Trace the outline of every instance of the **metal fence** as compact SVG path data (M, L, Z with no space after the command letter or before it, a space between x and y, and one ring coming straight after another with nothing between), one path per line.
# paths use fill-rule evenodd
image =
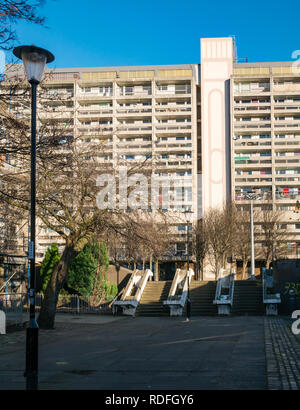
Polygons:
M96 304L92 297L85 297L77 295L59 295L56 312L64 313L83 314L89 313L98 314L112 314L112 309L109 302L104 303L100 304ZM43 294L36 294L36 310L40 310L44 296Z
M62 313L83 314L113 314L112 308L109 302L98 304L96 304L94 298L88 298L77 295L59 295L56 312ZM27 293L0 293L0 311L5 312L6 321L6 325L10 326L15 325L21 326L27 320L29 320L28 314L29 310L29 301ZM44 296L43 294L37 294L35 302L36 308L36 313L40 310Z
M23 319L24 307L26 303L27 295L23 293L2 293L0 296L0 310L5 312L6 318L6 325L23 325Z

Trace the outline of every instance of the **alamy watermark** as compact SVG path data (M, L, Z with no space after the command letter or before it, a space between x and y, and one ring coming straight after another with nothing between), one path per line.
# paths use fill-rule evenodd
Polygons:
M192 175L185 172L174 174L167 173L159 175L152 173L150 177L142 173L129 173L127 166L120 166L114 175L107 173L98 176L96 186L100 188L96 198L97 207L102 210L107 209L116 210L114 209L125 210L129 209L134 210L140 209L145 210L180 210L188 203L193 203L193 182ZM197 174L197 196L201 195L201 174Z
M295 59L297 60L292 63L292 73L295 74L300 74L300 50L294 50L292 53L291 57L294 61Z
M300 333L300 310L296 310L292 312L292 319L295 319L291 327L292 333L295 335L299 335Z

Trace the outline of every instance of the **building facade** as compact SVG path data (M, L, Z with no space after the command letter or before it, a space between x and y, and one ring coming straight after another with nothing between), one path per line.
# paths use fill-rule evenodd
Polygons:
M300 227L297 210L300 190L300 76L293 62L257 63L238 63L233 37L201 39L201 64L161 66L71 68L46 70L44 81L40 84L42 95L39 99L39 118L40 124L51 119L63 130L66 138L75 138L79 142L87 144L99 140L105 144L105 150L98 153L98 160L114 169L121 165L129 164L133 161L146 161L150 173L175 179L185 177L188 182L184 187L176 190L173 209L180 212L188 208L192 210L194 220L199 220L209 207L221 206L225 201L235 200L238 205L248 210L250 202L246 195L250 192L255 193L254 207L263 209L266 205L286 211L284 223L290 235L290 247L295 247L300 239ZM56 235L40 224L37 251L41 257ZM30 111L11 99L9 111L20 116L30 115ZM21 65L17 65L14 71L7 74L8 83L22 75ZM175 254L186 253L185 240L179 240L175 245ZM186 226L182 223L174 227L182 238L186 232Z

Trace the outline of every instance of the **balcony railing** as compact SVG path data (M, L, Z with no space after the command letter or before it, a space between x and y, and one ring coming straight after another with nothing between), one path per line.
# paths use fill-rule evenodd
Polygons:
M173 124L175 125L162 124L160 124L155 126L156 130L167 131L172 130L189 130L193 127L192 126L188 124L181 125L177 124L179 125Z
M264 166L272 163L272 159L259 160L253 159L241 159L235 158L234 161L236 165L250 165L248 166L255 165Z
M300 176L298 177L276 177L275 180L277 182L300 182Z
M273 91L282 91L289 92L300 91L300 84L298 83L293 83L291 84L274 84L273 87Z
M237 112L241 112L239 111L245 112L249 112L250 114L253 110L253 112L262 111L266 112L271 110L271 109L270 105L266 106L254 106L250 105L246 106L240 106L239 104L235 104L234 107L234 111Z
M113 91L112 89L106 92L97 92L99 93L91 92L83 92L81 91L78 96L78 98L83 99L97 98L108 97L112 97L113 95Z
M162 113L179 112L191 112L191 107L187 107L183 106L182 107L175 105L177 106L173 106L169 105L170 106L162 106L164 107L157 106L155 107L155 111L158 113Z
M272 193L271 191L265 192L257 191L259 192L256 192L257 195L254 201L258 200L259 201L270 201L268 200L272 199ZM238 201L249 201L250 203L249 195L248 197L247 193L240 193L236 192L235 195L235 200Z
M152 89L150 86L149 88L145 88L142 90L132 88L127 90L117 89L117 96L147 96L152 95Z
M250 147L254 146L259 148L260 147L271 146L271 138L270 141L263 141L265 142L257 141L235 141L234 144L235 147Z
M144 113L152 113L152 108L128 108L126 109L120 108L115 111L119 114L127 114Z
M78 112L80 116L96 115L107 114L112 114L113 112L114 111L110 108L111 109L105 108L107 109L89 110L79 110Z
M152 125L145 126L137 125L136 126L132 125L128 126L130 125L125 126L124 124L124 126L120 126L116 127L116 131L119 132L128 132L145 131L152 131Z
M279 191L275 191L275 198L278 200L298 200L300 199L300 195L295 193L291 193Z
M257 183L272 183L272 178L235 178L235 182L238 183L252 183L250 184Z
M156 88L156 94L161 96L166 95L172 95L187 94L191 94L191 86L187 86L185 87L172 89L168 89Z

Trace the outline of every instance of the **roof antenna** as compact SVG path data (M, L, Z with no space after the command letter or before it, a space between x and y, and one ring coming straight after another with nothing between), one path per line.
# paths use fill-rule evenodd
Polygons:
M230 38L231 36L233 43L233 62L236 63L238 62L237 49L236 40L236 36L234 35L229 35Z

